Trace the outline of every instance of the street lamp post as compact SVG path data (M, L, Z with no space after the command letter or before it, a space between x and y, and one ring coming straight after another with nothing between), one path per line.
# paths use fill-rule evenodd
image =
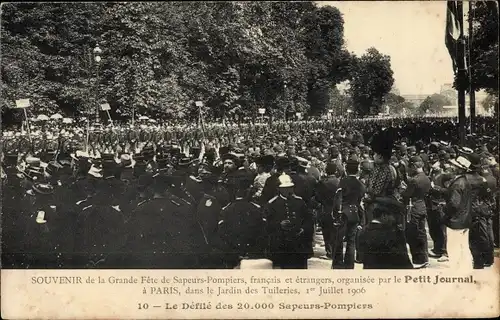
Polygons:
M285 105L284 112L284 117L285 123L287 120L287 113L288 107L287 96L286 92L287 94L287 83L285 80L284 85L284 101Z
M100 49L98 44L96 44L96 46L93 50L94 56L94 60L96 63L96 90L95 95L96 115L96 123L100 122L99 121L99 105L98 101L99 85L99 69L101 58L100 54L102 53L102 50Z

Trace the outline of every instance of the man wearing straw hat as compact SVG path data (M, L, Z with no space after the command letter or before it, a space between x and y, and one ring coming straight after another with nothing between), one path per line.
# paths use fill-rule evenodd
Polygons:
M457 175L450 184L447 193L446 204L444 208L444 223L447 228L447 248L450 267L456 269L462 268L467 269L471 268L473 263L469 251L469 234L473 219L471 209L472 202L471 195L472 197L471 187L467 175L471 162L463 156L459 156L455 159L450 160L450 164L455 168Z

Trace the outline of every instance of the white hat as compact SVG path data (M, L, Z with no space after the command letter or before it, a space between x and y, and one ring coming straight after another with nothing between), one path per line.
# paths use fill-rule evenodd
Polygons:
M471 164L471 162L467 159L464 157L460 156L456 158L458 159L453 159L449 161L451 164L459 168L464 169L468 169Z
M292 187L294 186L294 184L290 176L286 174L282 174L278 179L279 185L277 185L281 188L285 188Z
M128 168L132 168L135 167L136 162L130 154L122 154L119 159L119 163L131 163L128 165L124 167Z
M96 168L93 164L88 172L91 175L97 178L102 178L103 176L100 172L103 170L101 169Z
M40 162L40 158L35 157L31 156L27 156L25 160L27 164L39 164Z
M467 154L472 154L474 152L471 148L465 147L464 147L460 149L461 152Z

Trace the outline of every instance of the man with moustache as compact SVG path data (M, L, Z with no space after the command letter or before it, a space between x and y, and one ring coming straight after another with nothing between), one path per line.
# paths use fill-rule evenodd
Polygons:
M231 202L235 197L235 191L233 187L236 177L247 171L242 168L242 164L241 158L243 155L232 152L227 153L222 155L221 159L223 163L223 171L220 177L218 184L217 198L222 206L225 206Z

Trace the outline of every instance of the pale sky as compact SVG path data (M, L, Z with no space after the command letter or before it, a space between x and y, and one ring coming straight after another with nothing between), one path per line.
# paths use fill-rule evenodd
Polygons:
M320 6L329 5L336 7L344 14L344 36L348 50L360 55L364 53L369 47L375 47L382 53L391 56L391 65L394 72L395 86L399 89L401 94L426 94L439 93L442 84L453 82L452 63L444 42L446 15L446 1L410 1L406 2L394 1L369 1L365 2L351 1L346 2L332 1L316 1ZM464 4L464 10L468 6Z

